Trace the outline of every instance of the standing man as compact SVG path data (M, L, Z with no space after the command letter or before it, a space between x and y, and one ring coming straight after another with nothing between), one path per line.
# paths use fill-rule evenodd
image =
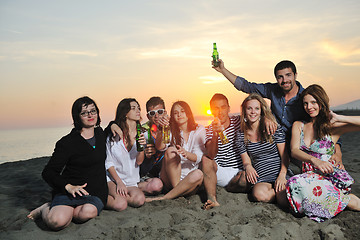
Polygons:
M224 62L219 58L220 63L218 67L212 67L217 71L223 74L235 87L237 89L246 93L252 93L254 92L259 94L263 97L271 100L271 109L277 121L284 129L286 136L286 142L289 150L289 146L291 138L291 130L293 122L299 120L304 120L308 117L304 110L303 105L299 96L304 89L300 83L301 82L296 81L297 75L296 67L293 62L286 60L279 62L274 69L274 73L277 83L263 83L261 84L248 82L246 79L235 75L224 67ZM341 150L338 143L336 146L336 152L332 157L340 168L343 168L341 156ZM301 167L301 162L295 159L290 159L296 166Z
M206 141L205 146L207 150L207 155L202 158L201 168L204 174L204 185L208 199L202 208L209 209L220 205L216 198L216 185L226 188L227 191L234 192L245 192L247 189L247 185L242 163L240 148L236 140L240 127L240 116L229 116L230 108L227 97L222 94L216 93L210 101L210 105L211 111L215 119L212 124L206 127ZM220 130L227 136L229 142L222 145L219 135Z

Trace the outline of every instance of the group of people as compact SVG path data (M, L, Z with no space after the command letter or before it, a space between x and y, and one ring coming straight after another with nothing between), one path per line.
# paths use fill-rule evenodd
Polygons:
M74 128L70 133L57 142L54 152L42 173L43 179L53 188L53 198L50 203L46 203L31 212L28 217L33 219L41 216L44 221L51 229L58 230L66 227L71 221L84 222L98 215L104 207L118 211L124 210L127 206L140 207L146 202L175 198L195 194L202 186L208 197L202 208L209 209L219 206L216 195L217 186L223 187L230 192L249 193L254 201L267 202L276 202L283 208L290 208L292 212L306 215L317 222L333 217L347 207L352 210L360 211L360 198L350 193L353 180L342 165L341 148L338 140L343 133L360 130L360 116L344 116L333 113L329 108L329 99L322 87L318 85L312 85L305 89L296 81L297 73L295 65L290 61L281 61L275 66L274 73L277 83L252 83L241 77L235 75L225 68L223 60L219 60L219 65L213 68L224 75L237 89L249 94L242 104L240 115L230 115L230 106L227 97L219 93L214 94L210 101L210 108L215 120L207 127L197 124L189 105L183 101L174 102L168 116L164 101L159 97L151 97L146 104L146 108L148 121L139 128L141 117L139 103L133 98L125 98L118 105L115 118L103 132L100 126L100 112L95 102L86 96L78 99L73 103L72 112ZM170 129L170 141L166 141L164 135L165 129ZM271 99L271 109L267 104L264 98ZM226 142L221 139L225 134ZM290 170L289 163L294 167Z

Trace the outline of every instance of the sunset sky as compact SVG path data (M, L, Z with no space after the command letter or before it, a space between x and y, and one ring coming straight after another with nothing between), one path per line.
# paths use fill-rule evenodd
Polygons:
M332 106L343 104L360 98L360 1L334 1L330 0L308 1L252 1L248 0L220 1L205 0L201 1L161 1L157 0L111 1L36 1L1 0L0 5L0 129L61 126L71 126L70 108L76 98L87 95L94 99L100 108L103 126L113 119L118 102L125 97L135 97L140 102L145 119L145 103L149 97L156 95L163 97L169 110L173 101L183 100L189 103L195 115L206 115L209 108L209 100L214 93L219 92L228 96L232 112L239 112L240 105L246 94L237 91L222 75L211 68L212 43L217 42L220 57L231 72L254 82L274 82L273 69L277 62L286 59L292 60L298 68L298 79L305 87L313 83L321 84L329 94Z

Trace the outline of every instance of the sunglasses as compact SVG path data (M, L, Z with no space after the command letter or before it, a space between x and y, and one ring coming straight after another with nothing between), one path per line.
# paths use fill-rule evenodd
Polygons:
M165 109L159 109L155 110L152 110L147 113L148 115L152 117L155 116L156 112L157 113L160 115L162 115L165 111Z

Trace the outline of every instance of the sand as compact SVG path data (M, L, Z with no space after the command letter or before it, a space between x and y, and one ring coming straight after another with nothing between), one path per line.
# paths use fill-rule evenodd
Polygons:
M229 193L218 187L218 200L222 206L206 211L201 209L204 200L201 195L196 195L189 198L183 198L147 203L140 208L128 208L122 212L117 212L105 210L97 217L83 224L72 223L66 229L56 232L50 231L41 220L33 221L26 218L28 212L51 199L50 188L42 179L40 173L50 157L44 157L29 160L2 164L0 166L0 239L156 239L293 239L360 239L360 212L354 212L346 210L334 218L322 223L317 223L305 217L297 218L290 213L280 209L274 204L257 203L249 201L247 194L239 194ZM353 193L360 196L360 133L350 133L343 136L343 161L346 168L355 180L353 187Z

